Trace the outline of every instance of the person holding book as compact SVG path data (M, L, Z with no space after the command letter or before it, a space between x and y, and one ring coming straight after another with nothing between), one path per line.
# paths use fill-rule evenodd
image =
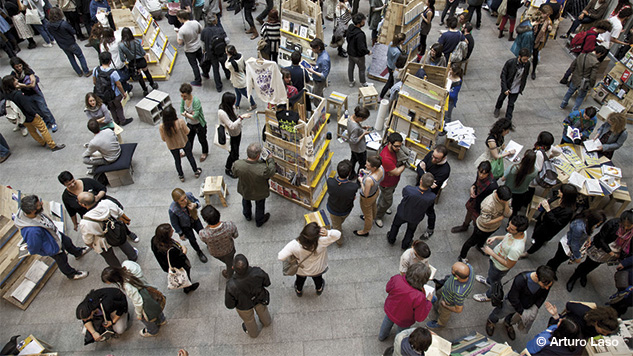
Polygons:
M561 144L570 143L580 144L583 141L588 140L596 125L597 119L596 115L597 111L595 107L591 106L584 109L572 111L563 121L563 130ZM576 137L572 134L570 134L570 130L574 130L575 128L578 132L579 138L573 139L570 137Z
M612 159L614 151L622 147L628 136L626 128L626 121L627 123L626 115L622 113L612 113L607 117L607 121L598 129L595 137L593 137L601 142L600 146L598 150L600 154L610 159Z

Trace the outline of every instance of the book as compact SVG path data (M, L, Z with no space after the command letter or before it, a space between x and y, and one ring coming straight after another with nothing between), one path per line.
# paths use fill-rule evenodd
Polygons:
M573 142L576 140L580 140L582 136L578 128L576 128L568 127L566 131L566 136Z
M621 186L617 181L615 177L610 177L612 176L605 175L599 179L600 184L601 184L608 193L611 194Z
M597 139L593 140L587 140L583 142L583 145L588 152L592 152L597 151L602 147L602 143Z
M504 154L512 150L516 151L513 155L507 156L505 158L511 161L516 161L520 153L524 146L519 144L512 140L507 144L507 145L502 154Z
M585 184L587 191L589 195L603 195L603 191L601 187L600 182L598 179L585 179Z
M575 186L580 190L584 188L585 182L588 179L577 172L575 171L573 172L572 172L569 178L568 183L573 185Z
M612 166L604 165L601 168L602 174L605 175L612 176L610 177L622 178L622 171L620 168Z

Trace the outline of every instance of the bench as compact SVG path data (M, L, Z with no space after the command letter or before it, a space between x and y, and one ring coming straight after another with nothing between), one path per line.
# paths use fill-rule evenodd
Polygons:
M119 158L115 162L105 165L98 166L94 170L95 179L103 183L104 181L112 187L116 187L124 185L129 185L134 183L132 176L133 172L132 158L138 143L128 143L126 144L121 144L121 153Z

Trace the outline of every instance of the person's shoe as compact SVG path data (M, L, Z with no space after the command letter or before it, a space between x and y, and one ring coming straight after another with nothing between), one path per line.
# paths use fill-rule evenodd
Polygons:
M132 121L133 123L133 118L126 118L123 122L118 125L123 126L125 126L131 123Z
M325 281L325 280L323 280L323 284L320 290L318 289L317 288L316 293L319 297L323 292L326 284Z
M587 283L587 277L585 276L581 277L580 278L580 284L583 288L586 287Z
M363 87L367 87L371 85L371 84L366 82L364 83L359 84Z
M356 83L354 82L356 81L353 81L349 83L349 87L352 88L354 87Z
M508 39L508 41L513 41L516 39L513 37L513 33L512 35L511 33Z
M446 131L443 130L439 132L438 135L441 136L445 136L447 134ZM449 121L444 121L447 122Z
M218 87L220 88L216 88L216 91L219 93L221 93L223 89L222 87Z
M444 21L441 21L439 24L439 26L444 26L445 22L444 24Z
M9 152L6 156L0 157L0 163L2 163L8 159L11 154L11 152Z
M206 257L202 251L197 251L197 254L199 258L202 263L206 263L208 262L208 258Z
M480 293L482 294L477 294L473 295L473 299L476 301L481 302L489 302L490 300L491 299L487 297L485 293Z
M364 215L361 214L360 217L360 219L364 221L365 219Z
M185 177L183 176L179 176L179 180L182 182L185 182Z
M515 340L516 336L515 330L513 326L514 325L507 324L504 320L504 323L503 323L506 329L507 334L510 340Z
M202 85L201 82L197 81L192 81L191 80L190 85L198 87L202 87L200 86Z
M567 85L568 83L568 79L566 78L562 78L559 82L560 84Z
M225 170L225 174L231 178L235 179L237 178L233 173L231 170Z
M295 292L297 296L298 297L302 297L302 291L298 290L295 286L294 288Z
M328 16L324 17L327 19L325 20L332 21L333 21L333 18Z
M52 126L51 124L51 130L53 133L57 132L58 128L57 124L53 124Z
M27 136L29 133L28 134L28 129L25 127L21 127L19 128L23 137Z
M148 333L144 327L142 330L140 330L139 334L143 337L152 337L157 336L149 333L149 331Z
M74 280L78 280L86 278L89 274L89 272L87 271L78 271L78 273L73 276L72 279Z
M263 220L261 223L256 223L256 226L259 227L263 226L269 219L270 217L270 213L265 213Z
M381 228L383 227L383 223L382 219L376 219L375 221L376 227L377 225L380 229Z
M536 79L535 71L532 71L531 75L531 79L534 80Z
M386 235L387 242L391 245L393 246L395 243L395 239L393 240L390 239L390 235L388 232Z
M259 25L263 25L264 21L262 19L258 18L255 19L261 24Z
M193 283L190 287L184 289L184 293L187 294L196 290L199 286L199 282L195 282L197 283Z
M480 30L481 26L482 25L477 25L476 28L478 30Z
M432 320L426 323L427 328L432 329L436 329L444 327L440 325L439 325L437 321L436 320Z
M224 278L226 279L230 278L228 276L228 273L226 269L223 269L221 273Z
M144 90L143 93L143 95L144 97L148 95L149 93L149 91L148 90Z
M199 178L201 176L202 170L201 168L198 168L195 172L194 174L195 178Z
M48 48L50 48L54 46L50 43L45 43L41 46Z
M57 144L56 146L51 149L51 151L55 152L56 151L63 149L66 147L65 144Z
M493 336L495 329L495 323L494 323L489 320L487 320L485 328L487 335L491 337Z
M130 85L130 89L127 91L127 95L128 95L130 99L134 97L134 93L132 91L132 85Z
M29 43L27 47L29 49L33 49L37 47L36 43Z
M248 333L245 323L242 323L241 325L242 327L242 329L247 335Z
M84 73L84 76L87 77L91 77L92 75L92 73L91 72L88 72Z
M369 232L367 232L362 234L358 233L358 230L355 230L353 231L354 235L362 237L367 237L369 234Z
M571 293L573 290L574 284L575 286L576 279L571 279L567 281L566 287L567 291Z
M385 213L388 215L391 215L392 213L392 209L390 208L388 208Z
M475 279L476 281L481 283L489 287L490 287L490 285L487 281L487 278L485 276L481 275L476 275Z
M208 156L208 154L204 153L203 153L200 158L200 162L204 162Z
M79 256L75 256L75 259L78 260L80 259L90 251L90 248L86 246L81 248L81 252Z
M343 58L347 58L348 56L347 52L343 50L339 51L338 52L338 56L342 57Z
M253 111L257 109L257 104L252 105L249 109L249 111Z
M135 232L130 232L130 234L128 236L131 241L132 239L132 242L137 243L141 240L140 239L137 234L133 233Z
M165 319L161 322L157 323L158 326L162 326L166 324L167 324L167 319Z
M504 37L503 32L503 30L499 30L499 33L498 38L500 38Z
M250 39L253 40L257 38L258 36L259 38L259 34L256 32L255 32L251 35Z
M495 108L494 111L493 116L494 114L494 118L498 118L500 115L500 110L499 108Z
M434 231L434 230L427 229L427 231L423 233L420 237L420 240L427 240L433 235Z
M245 219L248 221L252 221L252 216L245 216Z
M567 39L569 36L569 34L562 34L564 35L560 35L559 38L563 39Z
M451 228L451 233L459 233L467 231L469 225L460 225Z
M458 261L464 263L468 264L469 262L470 261L466 258L462 258L461 255L459 258L458 256Z

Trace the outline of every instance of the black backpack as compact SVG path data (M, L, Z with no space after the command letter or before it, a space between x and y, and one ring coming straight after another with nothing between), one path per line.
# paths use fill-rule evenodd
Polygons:
M226 43L224 37L219 36L215 36L212 38L211 45L211 49L215 55L215 56L220 57L221 57L225 54L226 48Z
M108 244L112 246L119 246L123 245L126 241L128 236L128 231L127 227L124 223L117 219L110 217L106 221L95 220L90 218L84 217L84 219L95 222L103 223L102 229L103 227L104 236Z
M105 104L109 104L116 97L115 92L112 87L111 79L110 77L112 73L115 69L113 68L106 71L101 70L101 68L97 68L97 76L95 85L93 91L95 95L102 99Z

